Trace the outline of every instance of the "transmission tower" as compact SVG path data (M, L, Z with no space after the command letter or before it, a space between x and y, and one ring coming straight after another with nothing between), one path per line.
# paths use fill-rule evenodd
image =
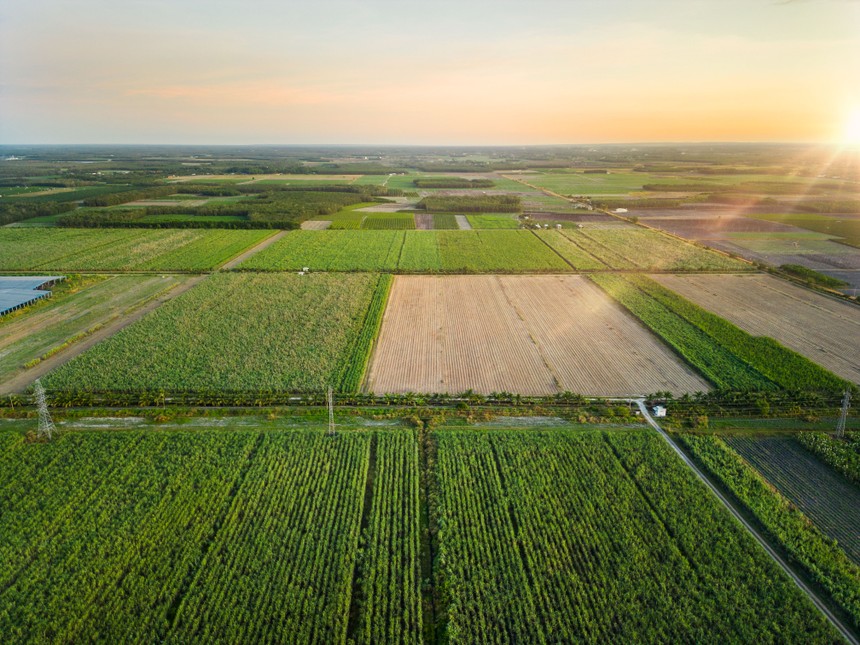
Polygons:
M328 436L334 436L335 434L334 414L333 399L333 391L330 385L328 391L327 397L329 417L328 432Z
M45 391L39 379L35 380L35 393L36 403L38 407L38 427L37 434L38 438L50 441L55 430L55 426L49 413L46 400Z
M851 394L849 390L846 390L843 397L841 410L839 419L837 423L836 434L837 438L843 438L845 433L846 424L848 411L850 407Z

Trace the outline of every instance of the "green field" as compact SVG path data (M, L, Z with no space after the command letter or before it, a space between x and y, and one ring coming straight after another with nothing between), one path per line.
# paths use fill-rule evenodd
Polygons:
M432 213L433 229L438 230L458 230L459 226L456 215L449 213Z
M634 642L833 642L838 637L802 594L651 430L502 429L440 428L422 440L407 428L340 427L335 438L313 424L300 428L285 422L237 419L218 424L200 418L181 425L147 426L117 431L117 422L93 420L101 429L65 430L51 444L25 443L20 423L0 430L0 631L7 642L323 642L327 643Z
M74 292L67 292L60 286L52 297L0 320L0 382L12 376L25 365L54 352L67 343L83 337L127 311L134 308L185 280L188 276L123 275L104 277L89 276L82 279Z
M218 273L43 378L46 389L73 392L137 391L252 392L280 391L295 392L324 391L329 385L339 390L347 380L355 390L360 378L346 377L352 365L365 365L379 316L369 321L374 327L370 335L362 332L376 287L388 290L388 280L372 274L350 275L311 274L307 276L240 273Z
M591 275L592 279L671 347L701 374L719 389L738 390L755 390L780 388L791 391L812 391L816 390L841 391L847 383L818 365L767 337L754 337L723 319L701 308L644 276L601 273Z
M438 433L440 546L446 565L440 575L450 592L448 633L455 642L492 642L502 634L507 642L640 642L805 640L804 631L817 621L796 597L796 591L739 525L735 523L654 433L645 430L615 433L475 431L467 430Z
M608 174L585 174L581 172L561 171L549 171L535 174L526 174L521 176L522 180L534 186L547 189L553 192L565 195L593 195L626 194L636 190L641 190L644 184L657 182L658 178L647 173L613 171Z
M589 226L584 228L534 231L538 236L571 264L576 270L589 270L605 268L663 271L727 271L750 270L751 266L710 250L677 239L659 232L639 227L618 226L607 228Z
M379 213L368 213L362 222L361 228L369 230L406 230L415 229L415 222L412 214L396 213L387 214Z
M803 228L840 239L844 243L860 247L860 217L823 215L813 214L754 214L748 216L758 219L780 223Z
M797 440L809 451L849 480L860 485L860 434L856 430L860 424L855 424L855 432L848 432L843 440L828 434L817 432L804 433L797 436ZM848 428L852 428L849 421Z
M860 523L860 489L846 480L791 437L783 435L775 436L725 436L724 441L756 469L820 528L824 534L837 541L839 545L856 564L860 564L860 532L856 531ZM860 583L860 569L858 569L858 583Z
M79 271L104 270L201 271L215 268L271 235L273 231L166 230L24 228L2 228L0 232L0 271Z
M467 220L474 229L515 229L519 228L520 224L519 220L512 214L486 215L479 215L471 214L466 216Z
M319 431L280 429L269 432L238 431L71 433L48 446L23 444L20 435L0 431L0 496L4 501L0 546L0 629L6 642L82 641L127 642L345 642L354 585L361 592L352 633L361 643L418 641L421 627L419 580L417 576L417 447L410 434L347 432L333 440ZM363 509L372 449L376 453L373 493ZM359 539L367 541L370 547L358 556ZM361 535L364 510L371 518ZM353 586L355 568L363 572Z
M765 188L769 183L790 184L797 184L798 192L802 193L810 184L814 184L817 180L777 175L728 175L660 174L614 170L607 173L591 173L562 169L555 169L534 174L525 174L520 177L524 182L565 195L624 195L643 190L644 185L654 185L664 190L670 190L676 186L678 191L705 192L711 189L718 191L730 187L744 188L743 184L749 184L748 190L754 189L757 184Z
M782 546L806 571L808 575L825 589L836 603L849 617L855 629L860 627L860 566L850 561L845 552L823 534L821 530L804 516L803 512L785 497L753 467L719 437L686 435L683 439L685 446L757 519L764 527L769 537ZM846 528L856 536L856 524ZM825 505L826 499L814 501L815 505ZM791 486L798 485L792 479ZM816 491L808 491L814 497ZM856 498L856 488L852 491Z
M408 231L404 232L324 231L298 231L290 233L240 265L241 269L273 271L294 270L308 267L312 270L337 271L377 271L445 273L503 273L558 272L570 271L570 267L554 252L528 231L477 230L473 231Z

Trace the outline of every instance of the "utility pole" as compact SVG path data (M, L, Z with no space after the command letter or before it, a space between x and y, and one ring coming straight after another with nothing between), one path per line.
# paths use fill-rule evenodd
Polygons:
M38 409L39 420L37 434L38 438L50 441L55 430L55 426L49 413L46 400L45 391L39 379L35 380L35 388L34 392Z
M333 407L333 389L329 385L327 397L329 416L328 433L327 431L328 436L334 436L335 434L334 414Z
M836 438L844 438L848 411L850 407L850 403L851 395L850 390L845 390L843 397L841 410L839 419L837 423L836 434Z

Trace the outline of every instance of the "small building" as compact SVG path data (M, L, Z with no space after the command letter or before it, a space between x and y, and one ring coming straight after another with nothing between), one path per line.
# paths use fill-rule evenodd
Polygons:
M624 208L615 208L613 212L617 214L623 214L628 213L628 209Z
M655 417L666 417L667 409L663 406L657 405L653 407L653 413Z

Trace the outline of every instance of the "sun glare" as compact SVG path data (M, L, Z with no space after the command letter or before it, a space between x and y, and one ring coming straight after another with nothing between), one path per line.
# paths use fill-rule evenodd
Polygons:
M860 107L854 107L849 113L845 125L843 135L843 142L845 145L860 146Z

